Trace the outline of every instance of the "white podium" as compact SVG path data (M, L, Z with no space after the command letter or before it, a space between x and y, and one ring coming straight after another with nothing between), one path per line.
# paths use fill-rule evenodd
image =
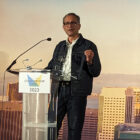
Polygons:
M57 97L58 81L53 82L53 86L51 83L52 81L50 71L34 70L20 70L19 75L19 92L24 94L23 95L23 104L22 123L22 140L56 140L57 138Z

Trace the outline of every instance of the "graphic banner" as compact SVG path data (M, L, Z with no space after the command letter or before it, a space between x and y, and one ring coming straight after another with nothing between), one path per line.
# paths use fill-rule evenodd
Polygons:
M23 71L19 73L19 92L22 93L43 93L50 94L50 73L48 72L37 72L39 71L31 72L33 71L29 72L25 72Z

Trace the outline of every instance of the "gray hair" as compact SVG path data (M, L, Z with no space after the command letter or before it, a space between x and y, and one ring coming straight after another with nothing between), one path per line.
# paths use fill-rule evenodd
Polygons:
M78 23L80 23L80 18L77 14L73 13L70 13L66 14L63 18L63 23L64 25L64 21L67 16L75 16L77 19Z

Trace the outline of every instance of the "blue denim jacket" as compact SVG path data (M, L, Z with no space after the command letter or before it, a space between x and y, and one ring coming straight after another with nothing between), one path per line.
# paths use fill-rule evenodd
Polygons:
M101 65L99 57L98 52L96 45L92 42L86 39L80 34L80 36L76 43L73 47L72 51L71 72L71 92L72 96L86 96L91 94L92 90L93 81L93 77L98 77L101 71ZM64 60L65 62L66 53L67 55L67 50L66 41L61 41L56 47L54 51L53 56L47 67L44 69L51 69L52 73L54 73L54 76L58 76L60 81L61 81L61 73ZM87 64L84 53L85 50L89 50L89 49L93 51L94 53L93 63L89 65L90 64Z

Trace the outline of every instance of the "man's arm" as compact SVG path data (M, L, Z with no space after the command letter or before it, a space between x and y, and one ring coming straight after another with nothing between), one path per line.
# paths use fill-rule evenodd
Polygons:
M101 65L98 53L97 47L96 46L92 46L94 47L91 47L91 49L86 50L84 53L86 57L87 64L89 72L93 77L95 77L99 76L99 75L101 71Z

